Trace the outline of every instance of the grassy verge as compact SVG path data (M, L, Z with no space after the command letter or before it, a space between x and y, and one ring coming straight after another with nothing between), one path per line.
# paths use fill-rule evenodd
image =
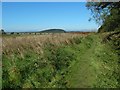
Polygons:
M70 70L71 70L67 77L68 82L67 86L70 87L76 87L74 88L80 87L84 88L85 87L93 88L95 87L108 88L112 87L113 88L118 87L119 83L118 79L119 77L119 71L118 71L120 67L118 65L118 61L119 59L117 53L112 49L110 44L107 43L103 44L102 41L102 37L99 37L102 35L92 35L87 37L86 37L80 44L75 47L77 47L75 51L76 51L77 55L77 61L71 66Z

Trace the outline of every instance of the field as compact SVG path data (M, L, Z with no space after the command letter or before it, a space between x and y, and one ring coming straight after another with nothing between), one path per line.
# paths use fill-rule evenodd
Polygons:
M2 40L2 67L3 72L2 76L3 78L2 82L3 88L96 88L94 87L101 88L113 88L120 87L120 68L119 63L120 63L119 59L120 59L119 55L120 53L118 48L120 40L116 39L120 36L119 34L114 36L113 35L110 41L107 37L112 33L104 33L100 34L96 33L57 33L59 34L43 35L3 35Z

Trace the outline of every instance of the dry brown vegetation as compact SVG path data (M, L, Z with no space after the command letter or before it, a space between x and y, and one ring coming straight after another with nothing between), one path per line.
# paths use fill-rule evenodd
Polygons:
M63 33L61 34L56 34L40 35L31 35L15 36L3 36L2 39L2 44L3 54L8 55L13 52L16 52L16 50L18 54L19 52L19 54L23 52L27 49L30 50L30 49L33 50L38 53L42 53L43 52L42 49L47 42L57 45L66 44L75 43L72 40L73 38L78 37L84 37L89 34L77 33Z

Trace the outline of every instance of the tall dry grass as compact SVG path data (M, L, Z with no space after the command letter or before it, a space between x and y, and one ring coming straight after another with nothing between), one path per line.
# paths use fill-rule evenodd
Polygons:
M55 34L41 35L31 35L15 36L3 36L2 39L2 50L3 54L8 55L13 54L11 53L15 52L19 54L23 54L22 53L27 50L32 50L36 52L37 53L43 53L43 52L42 48L44 47L46 43L51 43L56 45L67 44L74 43L70 40L76 37L84 37L88 34L84 35L85 34L65 33L60 34L59 32L59 34Z

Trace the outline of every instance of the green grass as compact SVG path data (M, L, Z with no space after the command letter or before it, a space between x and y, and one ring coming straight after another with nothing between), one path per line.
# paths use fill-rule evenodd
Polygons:
M119 62L119 57L117 53L120 51L114 49L115 46L114 46L112 41L104 43L103 42L103 37L107 35L108 34L91 34L86 37L79 37L72 39L71 40L71 44L65 44L57 45L49 43L48 41L43 48L43 54L41 54L37 53L32 50L27 48L21 56L19 53L13 52L9 55L4 55L3 53L3 81L2 79L3 84L3 88L10 88L8 87L15 88L64 88L93 88L97 87L104 88L113 88L120 87L120 78L119 69L120 71Z
M103 87L101 88L117 87L119 85L117 79L119 78L119 74L115 75L115 73L118 73L118 70L119 68L117 64L118 64L118 61L116 60L119 60L117 54L115 54L114 50L112 50L109 44L102 44L101 41L102 40L99 36L95 35L91 35L91 36L86 37L80 44L75 47L77 47L74 51L77 55L77 61L73 63L70 69L70 72L66 78L67 78L68 82L67 86L70 87L76 87L74 88L80 87L84 88L85 87L93 88L94 87ZM79 51L78 49L79 47Z

